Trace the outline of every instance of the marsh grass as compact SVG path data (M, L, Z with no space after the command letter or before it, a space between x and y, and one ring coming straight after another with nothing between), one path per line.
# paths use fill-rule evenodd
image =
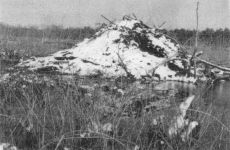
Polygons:
M1 101L0 109L1 113L0 117L1 121L1 133L0 138L1 142L8 142L14 144L21 149L62 149L65 147L72 149L129 149L133 150L137 145L141 149L201 149L229 149L229 133L227 125L222 124L221 114L213 114L213 109L211 105L206 106L204 102L202 96L194 101L191 108L188 110L187 117L200 123L200 129L184 143L180 137L169 138L167 129L175 113L178 106L178 98L174 97L169 97L173 107L163 108L159 109L153 108L149 112L144 111L144 103L139 103L139 105L133 105L133 101L146 101L146 99L151 99L154 92L151 85L146 85L145 89L139 90L137 85L126 82L113 81L96 78L82 78L76 77L69 81L61 77L53 77L49 78L52 82L39 78L40 83L32 82L27 82L22 79L15 82L10 82L0 85ZM107 131L102 128L107 123L112 123L112 131ZM138 99L138 93L145 95ZM125 94L118 92L121 87ZM159 118L160 115L164 115L164 119Z

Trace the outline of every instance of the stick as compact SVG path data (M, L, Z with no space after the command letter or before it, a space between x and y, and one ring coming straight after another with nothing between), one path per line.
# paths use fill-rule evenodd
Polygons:
M198 41L199 35L198 31L199 19L199 11L198 13L199 9L199 1L197 2L196 15L196 33L195 46L196 51L198 47Z
M136 15L134 13L131 15L133 15L135 19L137 19Z
M191 63L193 59L194 58L196 53L198 49L198 36L199 36L198 32L199 18L199 11L198 13L199 9L199 1L197 1L196 14L196 31L195 46L194 51L190 60L190 64L189 71L191 67ZM194 62L194 77L196 77L196 62ZM190 72L189 75L190 77Z
M158 25L158 29L162 29L160 28L163 27L166 23L166 22L165 20L162 24Z
M198 13L199 9L199 1L197 2L196 17L196 23L197 21L196 28L196 37L195 44L194 57L197 52L198 48L198 41L199 35L198 31L199 19L199 11ZM194 62L194 77L196 77L196 59Z
M100 16L112 24L116 25L116 24L104 16L102 15Z
M61 143L64 138L64 135L62 135L56 146L55 150L57 150Z

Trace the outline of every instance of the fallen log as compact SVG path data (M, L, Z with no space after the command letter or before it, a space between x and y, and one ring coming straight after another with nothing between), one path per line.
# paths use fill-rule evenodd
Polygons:
M220 70L230 72L230 68L220 66L215 64L199 58L195 58L197 59L197 63L203 63L212 67L220 69Z

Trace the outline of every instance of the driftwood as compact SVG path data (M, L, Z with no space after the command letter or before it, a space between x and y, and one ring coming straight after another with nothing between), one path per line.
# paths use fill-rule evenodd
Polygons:
M207 61L199 58L195 58L197 59L197 63L203 63L212 67L219 69L223 71L230 72L230 68L220 66Z

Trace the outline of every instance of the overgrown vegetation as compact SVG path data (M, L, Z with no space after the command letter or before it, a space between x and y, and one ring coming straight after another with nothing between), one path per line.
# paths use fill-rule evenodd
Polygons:
M195 101L188 112L187 117L193 120L198 120L201 126L195 130L186 142L182 141L179 135L170 139L167 130L171 120L175 116L178 105L188 94L179 89L172 95L168 90L155 92L153 88L157 83L147 84L141 87L138 83L127 83L126 79L112 80L107 80L99 78L82 78L76 77L68 79L52 76L48 78L41 75L39 79L32 83L26 82L23 78L6 83L0 85L1 101L1 129L0 140L9 142L16 145L19 149L62 149L66 148L73 149L129 149L134 150L135 148L144 149L156 149L160 150L167 149L192 149L196 148L209 149L228 149L229 144L229 132L219 121L221 114L214 114L211 112L212 108L207 109L202 101L205 100L200 93L200 98ZM198 88L195 92L202 91L205 86Z

